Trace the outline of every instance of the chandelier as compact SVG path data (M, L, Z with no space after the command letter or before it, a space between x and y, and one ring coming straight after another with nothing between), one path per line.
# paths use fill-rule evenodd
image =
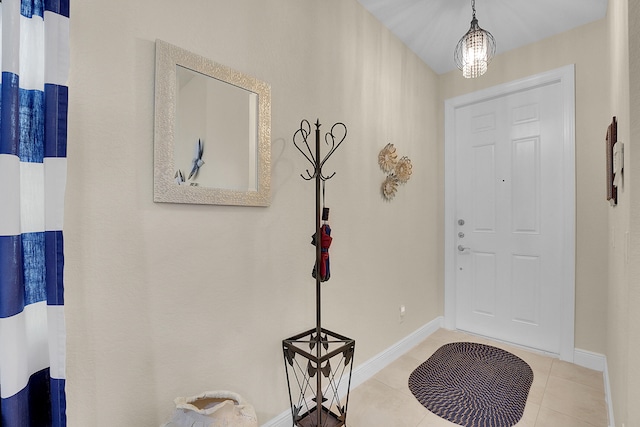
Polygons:
M465 78L475 78L484 74L487 70L488 65L495 54L496 43L494 38L490 33L479 26L476 17L475 0L472 0L472 7L473 15L470 28L466 34L461 38L456 47L454 54L454 59L458 68L462 71Z

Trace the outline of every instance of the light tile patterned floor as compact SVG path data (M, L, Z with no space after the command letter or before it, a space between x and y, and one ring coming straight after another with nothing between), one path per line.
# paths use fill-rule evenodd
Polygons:
M422 363L441 346L449 342L462 341L478 342L495 346L511 352L526 361L531 367L534 373L534 378L523 416L517 427L606 427L608 423L602 373L518 348L460 332L440 329L414 348L364 383L351 391L348 409L347 427L453 427L457 426L431 413L415 399L408 387L408 378L412 371Z

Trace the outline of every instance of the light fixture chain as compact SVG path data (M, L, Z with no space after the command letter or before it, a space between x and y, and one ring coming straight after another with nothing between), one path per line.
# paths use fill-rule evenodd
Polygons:
M472 5L473 19L476 19L476 15L475 0L472 0Z

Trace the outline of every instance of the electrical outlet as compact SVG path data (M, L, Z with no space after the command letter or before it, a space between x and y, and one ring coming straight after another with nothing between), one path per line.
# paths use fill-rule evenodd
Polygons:
M400 323L402 323L404 319L406 313L406 309L405 305L401 305L399 309L399 319Z

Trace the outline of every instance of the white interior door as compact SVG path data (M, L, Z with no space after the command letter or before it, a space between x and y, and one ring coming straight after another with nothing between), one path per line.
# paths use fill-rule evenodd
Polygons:
M563 353L567 304L573 304L573 300L566 298L569 288L573 292L572 274L566 275L566 268L573 268L572 251L567 251L568 236L573 236L573 221L567 221L567 215L573 215L572 209L567 209L566 197L573 197L573 191L567 191L565 167L566 163L564 91L560 80L469 103L452 109L454 127L449 144L453 143L455 178L453 201L453 236L447 236L453 243L452 261L454 286L455 328L557 354Z

